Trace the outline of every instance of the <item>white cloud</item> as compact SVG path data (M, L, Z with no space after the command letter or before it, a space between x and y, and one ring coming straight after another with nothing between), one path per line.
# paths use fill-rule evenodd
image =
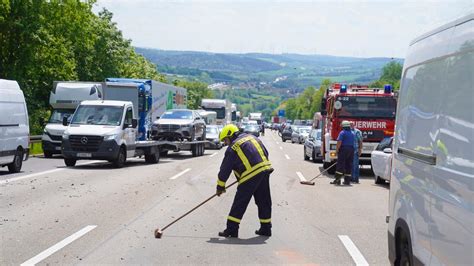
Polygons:
M172 50L193 50L219 52L248 52L326 54L368 57L373 56L404 57L407 44L417 36L442 24L454 19L473 7L471 0L451 1L285 1L227 1L223 0L205 1L162 1L140 0L131 1L117 0L100 0L96 8L105 7L114 13L114 19L126 37L132 39L135 46L148 47Z

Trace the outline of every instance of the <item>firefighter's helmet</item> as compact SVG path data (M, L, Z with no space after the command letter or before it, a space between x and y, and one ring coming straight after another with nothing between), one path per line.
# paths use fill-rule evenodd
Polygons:
M342 120L341 126L344 128L350 128L351 125L349 121L345 120L343 122Z
M239 131L238 127L233 124L229 124L225 126L224 126L219 135L219 137L220 141L224 141L225 138L228 137L230 138L231 137L237 132Z

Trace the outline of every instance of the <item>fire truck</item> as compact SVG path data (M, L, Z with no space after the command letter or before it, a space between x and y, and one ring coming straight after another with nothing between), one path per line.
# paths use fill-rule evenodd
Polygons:
M393 136L396 110L396 98L391 85L385 85L383 89L379 88L368 88L368 86L351 84L350 85L335 83L326 92L321 104L322 125L322 146L323 168L326 169L334 163L337 159L336 148L338 135L342 129L341 122L345 120L355 123L355 127L361 130L363 138L363 146L362 153L359 160L359 164L364 165L370 165L370 159L371 153L375 148L379 142L385 138ZM335 172L335 166L327 171L332 174Z

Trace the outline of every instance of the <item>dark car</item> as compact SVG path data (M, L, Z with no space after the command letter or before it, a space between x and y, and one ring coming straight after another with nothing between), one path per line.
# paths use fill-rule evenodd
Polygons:
M322 162L321 145L321 129L312 129L309 134L309 136L306 140L304 144L304 159L308 161L311 157L313 162Z
M296 128L294 125L286 125L284 129L282 131L281 136L282 142L284 142L288 140L291 140L292 136L292 134Z
M206 125L203 118L195 111L186 109L173 109L167 111L156 121L154 123L152 127L152 135L153 139L160 140L178 141L185 140L191 141L198 140L206 140Z
M250 124L245 126L243 132L246 133L251 134L259 138L261 129L259 125L252 125Z

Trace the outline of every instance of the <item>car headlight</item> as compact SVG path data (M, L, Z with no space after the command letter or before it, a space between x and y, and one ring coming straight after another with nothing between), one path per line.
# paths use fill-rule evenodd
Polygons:
M187 129L192 127L194 125L190 124L185 124L187 125L181 125L181 128Z
M117 134L113 134L109 135L105 135L104 137L104 140L108 141L109 140L115 140L115 138L119 135Z
M65 133L67 132L63 133L62 138L63 139L67 139L65 140L69 139L69 133Z
M157 131L158 130L158 126L159 125L153 124L151 128L153 131Z
M43 130L43 133L47 134L48 132L45 127Z

